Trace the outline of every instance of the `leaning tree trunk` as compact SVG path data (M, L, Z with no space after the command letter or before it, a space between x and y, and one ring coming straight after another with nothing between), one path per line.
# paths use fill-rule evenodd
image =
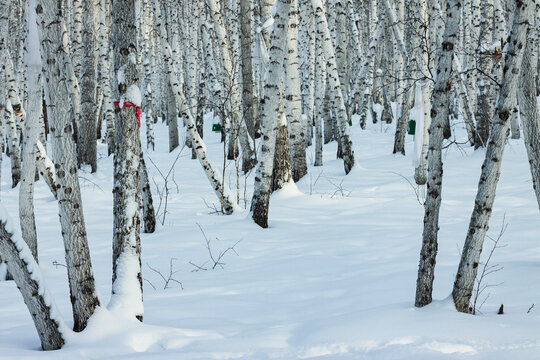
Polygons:
M452 67L454 53L458 40L461 4L459 0L447 0L447 18L437 70L437 77L432 96L432 102L431 115L433 119L429 130L430 134L428 158L428 169L427 194L425 208L423 239L417 281L415 306L421 307L431 303L436 257L438 245L437 237L439 228L439 213L441 201L443 165L441 153L444 134L445 122L448 117L450 101Z
M489 221L492 211L497 185L499 179L501 163L505 144L509 134L510 118L516 107L516 89L518 80L530 22L534 9L534 0L529 0L518 1L511 34L507 42L508 50L506 55L502 85L498 97L495 117L492 124L489 139L487 143L486 156L483 164L475 203L453 289L452 294L457 311L469 312L469 304L474 285L483 243L488 227Z
M40 338L41 344L43 350L56 350L61 348L65 344L64 335L66 328L58 310L53 301L52 295L43 280L39 266L33 257L30 250L19 234L15 231L15 227L7 215L7 211L0 205L0 252L7 263L8 269L13 276L16 284L31 315Z
M55 166L58 186L57 190L59 206L59 213L66 254L66 261L73 311L75 331L82 331L86 326L88 319L100 303L96 294L82 208L81 194L78 179L76 158L72 130L72 123L69 118L69 107L66 101L70 96L68 89L69 76L68 72L71 67L70 59L62 41L62 35L66 32L62 19L63 8L56 0L37 0L36 14L38 19L42 59L44 66L44 77L49 80L46 83L46 99L52 147L52 156Z
M264 97L263 108L261 114L262 118L261 122L263 143L258 157L259 161L255 178L254 192L251 205L252 216L255 222L260 226L264 228L268 228L268 212L271 189L272 176L274 168L274 161L279 109L280 89L283 71L283 64L285 57L284 53L286 42L288 18L291 0L277 0L274 21L274 29L271 34L271 44L268 54L269 59L265 75L266 82L264 86Z
M115 71L118 81L118 110L115 117L114 188L113 266L111 308L119 310L142 321L143 317L143 295L140 250L140 216L139 211L141 202L140 179L139 172L141 147L139 135L138 120L140 115L141 95L138 85L139 74L137 60L137 37L135 7L135 0L118 0L113 3L113 22L112 34L115 62Z
M38 261L37 238L33 200L34 194L34 184L36 172L36 145L40 130L39 123L39 119L42 114L41 60L39 47L35 10L30 8L28 25L29 29L27 62L29 83L28 92L28 111L24 125L22 158L21 183L19 190L19 210L20 224L23 238L31 250L36 262Z
M354 156L354 152L352 148L352 142L350 139L350 134L346 110L336 63L336 59L327 22L325 17L321 0L312 0L315 13L316 25L318 36L322 39L324 52L326 56L328 84L333 93L335 103L337 107L335 110L336 114L336 120L340 138L339 141L341 145L345 172L347 175L351 170L355 163Z
M161 27L161 38L164 60L170 85L173 90L176 103L180 109L183 118L186 123L187 129L191 137L193 146L197 154L197 157L208 179L220 202L223 213L228 215L233 212L235 205L233 197L226 183L221 178L219 171L215 171L212 167L206 155L206 146L197 131L195 119L193 117L185 99L185 96L178 80L178 76L171 57L172 52L167 42L167 38L164 27Z
M534 36L529 35L529 38L523 61L521 72L521 85L518 89L518 100L523 129L524 140L528 156L530 168L532 176L533 185L539 208L540 206L540 121L537 104L536 93L536 81L538 81L538 75L534 76L534 73L537 67L538 59L537 53L531 49L537 49L538 43L538 34L534 31L530 31ZM540 20L537 17L536 22Z

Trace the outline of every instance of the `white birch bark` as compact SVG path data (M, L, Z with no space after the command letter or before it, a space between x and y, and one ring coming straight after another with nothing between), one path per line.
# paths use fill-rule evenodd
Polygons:
M36 161L39 173L43 178L51 191L54 197L58 200L58 196L57 191L58 185L56 181L56 176L54 168L54 164L51 160L47 155L46 151L42 143L38 140L36 143L36 151L35 149L36 157Z
M536 96L536 83L538 80L538 74L533 75L538 65L538 57L534 50L539 44L537 29L533 32L531 28L529 35L521 70L520 81L521 85L518 88L518 97L520 116L523 128L524 141L527 152L532 178L533 186L539 207L540 209L540 120ZM540 20L537 16L535 28L539 26ZM540 7L537 0L537 12Z
M240 0L240 9L239 14L240 18L241 48L242 84L242 104L245 124L246 123L250 136L254 139L256 131L254 104L255 97L253 85L252 43L252 28L251 9L253 0Z
M72 136L72 126L69 117L69 109L66 102L69 98L68 87L69 76L67 72L71 65L67 50L63 43L63 37L67 35L62 19L62 6L55 0L37 0L36 12L38 19L42 61L44 68L44 76L49 80L46 84L47 112L49 116L49 124L52 147L52 156L55 166L58 186L57 190L59 206L59 213L66 254L66 260L74 320L74 331L82 331L85 327L88 320L99 303L95 290L94 282L82 208L82 204L77 172L74 143Z
M84 164L90 165L92 174L97 171L96 119L97 105L97 79L95 59L95 55L96 49L94 40L96 31L94 27L96 11L94 0L88 0L84 2L84 11L85 15L83 19L84 26L83 37L83 55L80 80L81 90L80 94L81 108L80 118L78 119L79 126L77 147L78 161L79 165Z
M314 118L315 124L315 153L314 166L323 166L323 145L322 122L324 115L324 108L323 110L326 94L327 86L326 81L327 79L323 48L319 44L321 40L317 39L316 53L314 55L316 63L315 72L315 114Z
M273 30L271 34L270 45L268 54L269 60L265 75L266 82L264 86L264 100L261 114L262 146L258 157L259 163L255 177L254 192L251 205L252 216L255 222L260 226L264 228L268 228L268 215L271 186L274 163L275 150L279 110L280 88L283 72L284 54L286 42L288 18L291 2L291 0L277 0L273 26Z
M114 151L114 112L111 86L110 71L109 46L109 21L106 20L109 18L109 7L106 0L100 0L100 7L99 46L99 55L100 79L103 95L103 111L106 123L106 140L109 157Z
M298 4L297 0L292 0L290 8L289 21L286 44L287 48L285 67L286 77L286 85L283 90L285 100L285 112L288 122L289 140L292 176L295 182L299 180L307 174L305 129L302 123L300 80L298 49Z
M214 28L217 35L218 42L218 46L221 51L221 57L223 61L224 69L224 76L228 78L228 85L230 90L231 112L231 122L238 132L238 137L242 151L242 170L246 173L254 167L257 161L254 152L251 147L248 136L246 125L241 115L241 98L238 86L238 79L234 79L235 69L229 51L229 46L233 46L227 40L226 32L219 8L215 0L207 0L207 4L210 9L210 14L214 21Z
M415 306L422 307L432 302L433 283L437 251L438 245L439 215L441 200L443 167L442 158L442 147L445 123L448 116L450 104L451 82L453 58L458 42L459 27L461 10L461 4L459 0L447 0L447 18L437 68L437 78L433 89L431 115L433 119L430 127L429 150L428 155L429 177L427 181L427 193L425 205L424 226L422 238L422 246L416 288Z
M112 34L115 62L115 72L117 77L119 106L115 118L114 186L113 191L114 202L113 247L113 259L112 294L109 308L120 311L141 321L143 320L143 303L141 261L140 224L141 191L139 173L141 148L137 121L136 108L141 106L142 98L138 85L139 75L137 60L137 32L136 27L135 0L120 0L113 3L112 12ZM126 101L136 106L123 106Z
M34 185L36 170L36 144L39 134L39 119L42 113L42 94L41 71L41 61L38 38L35 9L35 1L31 0L28 23L29 27L28 52L27 60L29 84L28 99L28 112L24 123L21 179L21 183L19 189L19 213L21 230L23 239L28 245L36 261L38 261L37 236L33 201L34 193Z
M26 115L23 105L19 97L19 93L13 67L13 63L11 59L9 51L6 48L4 52L5 57L4 59L7 82L7 91L8 99L6 103L6 114L7 112L6 123L7 133L9 141L9 150L11 162L12 188L16 187L20 180L21 172L21 157L19 143L19 122L23 122Z
M481 73L477 79L478 91L477 106L475 116L477 123L477 138L475 141L475 147L485 147L489 134L490 126L495 104L491 101L492 89L491 79L493 62L491 50L493 30L493 0L484 0L481 9L480 35L478 51L479 55L478 64L478 68Z
M505 59L505 70L503 75L502 86L499 93L495 115L487 144L486 156L483 164L473 211L470 222L469 227L456 277L452 294L456 308L459 312L469 312L469 303L473 290L484 239L487 231L495 197L496 189L500 174L500 169L505 143L509 135L510 117L516 106L516 91L523 55L525 49L528 31L534 10L534 0L525 0L518 2L511 34L508 43L508 49Z
M163 53L168 71L168 75L171 86L174 92L176 102L179 107L189 132L192 138L194 148L197 153L197 157L209 181L212 188L215 192L220 202L222 210L225 214L231 214L235 207L233 197L226 183L222 181L219 172L214 170L206 156L206 146L196 130L196 124L190 110L187 106L186 99L179 82L177 73L171 58L172 52L167 42L166 37L165 30L162 26L161 31L162 48L164 49Z
M147 169L144 159L142 150L140 154L139 169L139 173L142 198L143 217L144 233L152 233L155 231L156 221L152 195L150 185Z
M333 46L331 42L329 29L324 14L322 4L320 0L312 0L315 13L317 33L322 38L327 67L328 85L333 94L335 102L337 106L335 110L336 114L336 124L339 131L339 141L341 144L345 173L348 174L354 165L354 152L352 148L352 142L350 139L350 134L346 109L340 83Z
M419 129L418 130L423 132L421 153L416 167L414 176L416 184L421 185L425 184L427 181L427 163L429 140L429 129L431 122L431 95L433 87L433 82L429 79L425 79L422 85L423 111L423 128ZM429 63L429 50L426 46L422 46L421 48L420 65L421 63L420 72L426 77L430 74ZM420 12L420 21L423 25L428 23L428 10L426 0L420 0L419 8ZM424 44L430 39L423 39Z
M56 350L62 348L65 342L64 335L67 329L54 302L51 294L43 279L39 266L32 255L30 250L17 231L9 218L5 209L0 204L0 252L7 264L9 272L12 274L16 284L30 313L40 339L41 345L43 350Z

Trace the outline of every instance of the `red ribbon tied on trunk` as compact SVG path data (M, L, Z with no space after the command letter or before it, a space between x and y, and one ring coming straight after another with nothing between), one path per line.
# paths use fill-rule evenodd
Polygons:
M123 106L121 107L136 107L136 117L138 122L138 126L140 129L141 122L140 124L140 120L142 113L140 106L130 102L123 102ZM114 101L113 104L116 107L120 107L120 102L118 101Z

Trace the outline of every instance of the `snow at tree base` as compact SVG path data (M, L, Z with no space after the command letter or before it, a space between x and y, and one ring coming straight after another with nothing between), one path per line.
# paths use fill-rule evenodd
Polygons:
M0 359L85 359L286 360L301 359L540 360L540 0L0 0Z

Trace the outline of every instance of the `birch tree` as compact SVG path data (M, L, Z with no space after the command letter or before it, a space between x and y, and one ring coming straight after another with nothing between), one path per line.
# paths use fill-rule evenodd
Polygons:
M326 60L327 68L328 85L333 93L336 106L336 120L339 131L339 141L341 145L345 173L348 174L354 165L354 152L352 148L352 142L350 138L350 133L348 125L348 120L338 72L334 50L331 40L328 24L325 17L322 4L320 0L312 0L312 4L314 9L317 32L318 36L322 39L322 44Z
M259 161L255 177L254 192L251 204L251 210L254 221L260 226L264 228L268 228L268 215L271 186L274 165L274 161L279 109L280 88L284 63L289 9L291 5L291 0L277 0L273 28L270 38L270 46L268 54L269 60L265 75L266 82L264 86L264 100L261 114L262 146L258 157Z
M118 83L118 110L115 117L114 185L113 192L114 201L113 248L113 266L111 308L119 310L142 321L143 317L142 278L141 270L140 215L141 194L139 169L140 165L140 143L138 121L142 99L138 84L139 76L137 60L137 37L135 7L135 0L120 0L114 2L112 10L113 22L112 34L115 62L115 71Z
M417 280L415 306L421 307L431 303L436 257L438 245L439 215L441 200L443 167L441 154L444 134L445 122L448 117L450 103L451 81L453 58L458 39L461 8L460 0L447 0L447 17L437 69L437 77L432 96L431 116L433 120L429 128L430 136L429 141L428 164L427 195L425 205L424 225L422 246Z
M284 97L286 100L286 116L289 120L288 125L289 139L291 153L290 156L291 160L292 176L295 182L307 174L306 151L305 152L306 144L305 134L306 130L302 121L300 78L298 52L298 0L293 0L290 9L286 44L287 48L285 67L286 77L286 85L284 88Z
M54 0L36 0L36 10L39 28L41 58L44 65L44 77L49 80L46 84L46 99L52 147L52 157L55 164L60 221L66 254L66 260L74 320L74 331L82 331L86 326L88 319L100 303L96 294L82 208L82 204L77 172L77 167L74 144L72 135L72 123L69 118L69 105L65 101L69 99L68 86L68 69L71 65L67 50L64 46L63 36L66 36L66 29L62 20L62 9L61 4Z
M36 170L36 145L39 134L39 119L42 113L41 59L38 38L35 9L31 8L29 11L28 49L27 62L29 83L28 98L28 112L24 124L23 141L21 183L19 190L19 210L20 224L23 238L28 245L36 261L38 261L37 238L33 200L34 194L34 185Z
M83 18L84 25L83 38L83 52L81 80L81 113L80 113L77 150L79 164L87 164L91 166L91 172L94 173L97 169L96 124L97 80L95 58L94 54L96 49L94 40L96 31L94 27L96 11L95 0L88 0L84 2L84 11L85 15Z
M518 88L518 97L519 107L523 128L524 141L527 152L532 177L533 185L539 208L540 208L540 121L537 104L536 93L536 83L538 80L538 74L533 75L538 65L538 57L536 53L533 49L538 48L540 40L538 30L540 26L540 19L536 16L535 27L534 31L530 30L521 69L520 81L521 85ZM538 1L536 12L540 8Z
M0 252L7 263L8 269L12 275L32 318L41 342L41 346L43 350L56 350L61 348L65 344L64 334L66 331L66 327L55 304L49 290L44 282L40 269L30 250L19 233L15 231L15 227L9 218L5 209L0 204Z
M473 289L484 239L487 231L495 197L496 189L500 174L500 169L505 143L509 135L510 117L516 105L516 90L528 33L534 9L534 0L525 0L516 2L516 12L514 16L514 22L510 36L507 41L508 47L505 58L505 63L501 88L499 93L495 115L491 127L489 139L487 143L486 156L483 164L474 206L465 242L452 293L453 299L457 310L461 312L469 312L469 303Z

